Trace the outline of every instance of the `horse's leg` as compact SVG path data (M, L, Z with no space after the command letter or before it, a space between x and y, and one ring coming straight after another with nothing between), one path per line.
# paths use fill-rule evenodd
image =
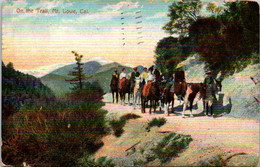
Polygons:
M131 105L130 102L131 93L129 91L128 96L128 105L130 106Z
M206 114L208 117L208 102L206 102Z
M136 108L136 101L137 97L136 96L136 92L134 90L133 95L133 101L134 111Z
M154 100L154 112L156 112L157 104L157 100Z
M118 94L119 94L117 90L116 92L116 103L118 103Z
M149 114L151 114L152 104L152 100L148 100L150 101L150 105Z
M194 99L191 99L190 102L190 117L193 117L192 111L193 103Z
M174 96L173 94L172 105L172 113L174 113L174 99L175 101Z
M211 103L209 105L209 109L212 117L213 115L213 102L212 101L208 102Z
M161 112L162 103L160 99L158 103L159 103L159 111Z
M145 101L143 96L141 96L141 112L144 113L145 113Z
M184 114L185 111L187 106L188 100L188 95L189 97L188 93L187 93L184 99L183 108L182 117L184 118L185 117Z

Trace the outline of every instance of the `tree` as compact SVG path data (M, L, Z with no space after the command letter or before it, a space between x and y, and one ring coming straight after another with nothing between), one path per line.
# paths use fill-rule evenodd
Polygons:
M83 55L79 55L77 52L73 51L71 52L74 53L75 57L76 62L77 61L76 65L77 63L77 67L74 67L75 71L70 72L69 75L74 76L75 76L75 77L69 80L65 80L68 81L72 82L70 83L72 84L76 84L76 86L72 89L79 89L77 88L82 89L83 87L83 81L85 78L85 76L83 72L83 68L82 67L83 63L81 63L81 61L83 57Z
M224 8L220 6L217 6L216 2L211 2L207 5L206 9L215 15L220 14L222 11L223 13Z
M12 62L9 62L6 66L7 68L14 69L14 66Z
M197 20L202 7L201 1L197 0L194 1L176 2L169 6L169 12L168 16L170 17L170 20L163 28L167 33L172 34L177 34L181 35L186 36L188 35L187 31L191 23Z
M189 54L191 50L191 48L188 43L189 43L189 38L180 38L180 39L172 37L168 37L164 38L157 43L156 50L155 49L156 57L155 55L156 61L155 63L163 73L167 69L170 71L174 71L175 68L178 63L186 59Z

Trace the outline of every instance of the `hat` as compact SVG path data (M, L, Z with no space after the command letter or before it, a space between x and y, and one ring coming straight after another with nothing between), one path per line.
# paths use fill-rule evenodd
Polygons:
M137 67L132 68L135 70L137 70Z
M185 65L181 63L180 63L179 64L178 63L176 67L177 69L183 67Z
M211 74L212 72L210 70L205 73L207 74Z

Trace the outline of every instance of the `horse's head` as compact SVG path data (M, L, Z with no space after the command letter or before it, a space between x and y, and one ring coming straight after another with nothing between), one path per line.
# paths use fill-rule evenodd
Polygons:
M221 92L222 88L221 80L215 79L216 86L216 90L220 92Z

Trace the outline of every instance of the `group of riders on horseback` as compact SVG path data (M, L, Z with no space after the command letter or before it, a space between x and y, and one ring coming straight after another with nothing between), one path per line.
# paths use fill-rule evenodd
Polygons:
M167 114L169 115L169 104L172 104L172 113L174 108L174 97L184 101L183 112L183 117L186 109L187 102L190 102L190 111L192 111L192 107L194 100L198 97L203 99L204 112L205 110L207 116L210 109L212 116L212 106L213 102L216 98L216 94L219 89L221 85L220 81L213 79L211 71L206 72L207 75L203 83L186 83L185 74L182 68L184 65L180 63L176 66L177 70L174 75L174 73L167 70L161 74L158 69L157 69L152 66L148 69L145 67L140 75L137 67L132 68L134 71L128 75L126 74L126 70L124 67L119 75L117 70L114 71L110 85L112 93L114 104L114 94L116 94L116 102L118 102L118 92L122 103L125 103L125 96L128 92L128 102L130 105L130 96L133 95L133 99L134 107L136 107L136 102L141 100L142 111L144 114L147 102L150 101L150 115L152 106L153 106L155 111L158 102L163 102L165 106Z

